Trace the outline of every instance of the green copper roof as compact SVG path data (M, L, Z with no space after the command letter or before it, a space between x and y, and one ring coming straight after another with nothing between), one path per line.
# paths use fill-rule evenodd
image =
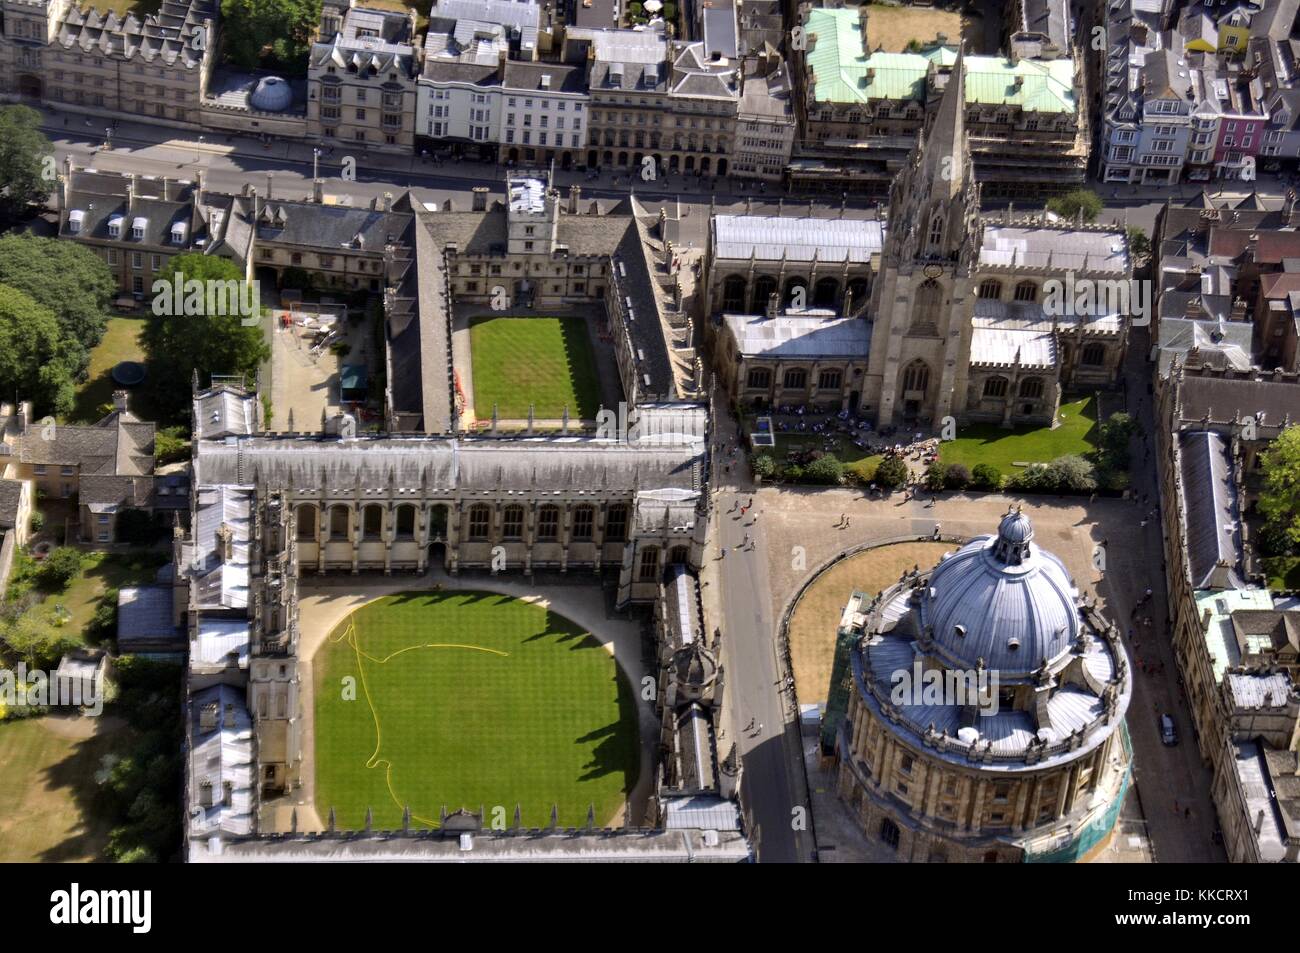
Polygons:
M866 104L876 99L925 101L925 79L931 62L950 67L957 57L953 49L939 46L922 53L894 53L878 52L867 55L857 9L816 9L809 11L806 35L817 38L806 58L815 82L814 98L817 102ZM1015 64L1001 57L967 56L966 61L966 104L1010 105L1041 113L1072 113L1076 111L1073 62L1067 58L1049 61L1022 60Z

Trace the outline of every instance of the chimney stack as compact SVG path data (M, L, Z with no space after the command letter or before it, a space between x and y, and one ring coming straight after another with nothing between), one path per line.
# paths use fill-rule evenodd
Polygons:
M266 191L265 196L268 201L272 200L273 196L273 172L268 172L266 176Z

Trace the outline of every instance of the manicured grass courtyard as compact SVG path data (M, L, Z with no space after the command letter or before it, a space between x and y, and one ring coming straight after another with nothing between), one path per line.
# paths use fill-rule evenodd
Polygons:
M566 406L571 420L594 420L599 412L600 394L594 356L584 319L575 317L530 317L484 316L471 319L470 326L475 416L482 421L491 419L494 403L501 419L526 419L530 403L534 405L536 419L560 419Z
M1059 413L1060 425L1054 429L1043 427L1005 429L995 424L972 424L958 428L957 439L940 443L940 461L949 464L962 464L971 470L979 463L993 464L1006 477L1020 470L1018 463L1048 462L1064 455L1085 455L1095 450L1097 437L1096 402L1093 397L1060 404Z
M360 828L370 807L376 828L400 828L404 805L411 809L413 826L437 826L441 808L477 810L504 807L510 825L518 804L524 826L547 826L554 803L561 826L584 826L592 804L598 826L613 820L635 783L640 765L634 696L612 655L582 628L540 606L488 591L406 593L384 597L360 608L334 630L316 658L315 709L316 808L323 820L333 806L339 828ZM346 697L347 679L355 680L355 699Z
M95 423L103 417L103 405L111 403L114 390L118 389L111 376L112 368L122 361L146 361L140 340L145 324L145 319L134 317L116 317L108 319L104 336L91 353L87 381L77 387L75 407L69 417L69 423ZM133 388L131 399L131 410L143 419L153 419L152 411L144 397L144 388Z

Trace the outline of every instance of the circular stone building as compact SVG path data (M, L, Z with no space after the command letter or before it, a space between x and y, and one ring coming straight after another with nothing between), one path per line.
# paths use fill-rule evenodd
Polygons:
M839 636L852 645L844 676L849 682L846 714L835 741L839 794L857 814L866 834L909 861L988 862L1086 860L1107 843L1128 786L1131 754L1123 720L1131 694L1131 671L1116 629L1083 599L1060 560L1034 544L1032 523L1023 513L1010 512L994 535L975 538L929 571L912 571L874 600L855 592L844 613Z

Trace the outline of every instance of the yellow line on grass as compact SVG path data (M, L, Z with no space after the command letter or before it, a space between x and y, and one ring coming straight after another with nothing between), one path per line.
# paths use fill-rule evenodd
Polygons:
M424 648L457 648L483 652L507 658L508 652L481 646L453 643L431 643L419 644L400 649L381 659L364 652L360 649L353 619L349 621L348 627L338 639L330 638L333 643L346 640L354 651L361 682L376 730L376 743L374 751L364 766L369 769L384 765L386 786L395 805L404 812L410 806L402 802L395 793L391 778L394 763L379 756L382 745L382 729L377 710L373 702L362 662L363 658L378 664L382 664L408 651ZM439 822L412 814L412 819L435 828L439 828Z

